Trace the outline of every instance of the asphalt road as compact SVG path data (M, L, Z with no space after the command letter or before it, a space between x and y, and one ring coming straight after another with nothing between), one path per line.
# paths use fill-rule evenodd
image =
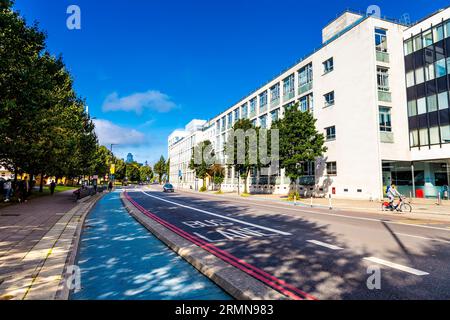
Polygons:
M138 204L159 218L180 229L184 236L212 247L244 265L244 269L256 270L266 278L275 279L285 288L299 297L304 298L299 292L303 292L320 299L450 299L450 225L445 223L411 221L401 217L385 218L373 213L336 211L295 207L279 203L228 198L187 192L177 192L173 194L166 194L158 190L128 190L128 195Z

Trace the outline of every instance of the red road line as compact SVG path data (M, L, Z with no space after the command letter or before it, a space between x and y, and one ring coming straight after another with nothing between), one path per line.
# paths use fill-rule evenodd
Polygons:
M127 192L125 192L125 197L142 212L147 216L166 226L174 232L186 239L192 242L223 260L229 263L248 274L249 274L285 295L297 300L304 299L291 292L292 290L310 300L317 300L317 298L300 290L273 276L256 267L245 262L227 252L220 249L213 245L182 230L150 212L141 206L129 196ZM281 287L274 282L278 283L286 288Z

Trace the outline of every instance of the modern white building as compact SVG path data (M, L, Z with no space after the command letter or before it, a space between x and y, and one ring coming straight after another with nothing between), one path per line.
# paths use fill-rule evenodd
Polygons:
M178 133L174 132L169 138L169 155L173 169L187 167L193 148L198 142L208 139L213 143L215 150L222 150L228 132L238 119L247 118L262 128L270 127L272 121L283 116L286 107L298 102L302 111L313 113L317 121L317 129L324 133L328 150L323 158L305 166L307 174L300 181L302 195L324 196L331 194L340 198L378 199L382 197L387 184L395 182L404 194L433 197L447 188L450 179L449 78L450 62L447 58L447 52L450 48L450 32L446 20L450 19L450 9L445 9L411 27L392 21L346 11L322 30L323 42L321 47L270 81L203 125L203 130L191 131L174 144L174 140ZM290 182L282 170L263 177L259 172L253 172L250 181L250 192L287 194L290 189ZM237 174L228 168L223 188L230 191L237 189ZM195 179L193 172L179 170L182 182L179 187L193 186Z

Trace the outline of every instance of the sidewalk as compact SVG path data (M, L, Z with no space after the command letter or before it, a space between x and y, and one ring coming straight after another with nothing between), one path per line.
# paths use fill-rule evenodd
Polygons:
M65 264L72 247L78 226L81 222L82 214L86 213L98 197L98 195L82 203L73 202L72 191L67 191L44 197L35 199L24 204L10 206L0 209L0 300L9 299L19 300L26 299L54 299L58 290Z

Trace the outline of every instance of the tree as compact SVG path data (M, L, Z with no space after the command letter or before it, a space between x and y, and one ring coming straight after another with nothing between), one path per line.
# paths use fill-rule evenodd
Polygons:
M234 124L233 129L235 133L242 130L244 134L245 143L244 144L244 150L238 150L238 137L232 134L229 135L225 150L226 154L233 154L232 162L229 158L227 162L232 168L233 166L235 170L244 181L245 182L244 193L248 193L248 178L251 170L260 166L258 146L259 132L259 128L254 126L249 119L241 119ZM243 161L239 161L238 152L242 152L245 153L240 155L244 157ZM252 140L252 135L245 134L251 132L250 130L253 130L254 136Z
M311 112L300 112L298 103L286 109L284 118L275 121L272 125L272 129L278 129L280 140L279 152L280 158L280 166L285 169L286 174L293 182L305 174L303 171L303 164L313 161L322 156L328 150L324 145L325 140L324 135L318 132L315 125L316 121Z
M212 160L214 156L214 151L211 142L208 140L201 142L193 149L192 154L191 160L189 165L189 169L194 171L197 178L202 179L202 190L206 191L206 179L208 176L209 170L212 164Z
M154 170L153 170L158 176L158 180L161 185L163 178L163 177L166 173L166 162L164 157L162 156L161 156L159 161L154 165Z
M153 171L151 167L147 165L143 165L145 166L140 167L139 171L140 175L140 180L141 182L145 182L150 181L153 177Z
M127 177L129 181L135 182L139 182L140 180L140 167L138 163L136 162L132 162L130 163L126 163L126 177Z
M221 191L221 186L225 178L225 170L223 166L219 164L215 164L211 166L209 170L209 175L213 177L213 181L216 186L219 186L219 191Z

